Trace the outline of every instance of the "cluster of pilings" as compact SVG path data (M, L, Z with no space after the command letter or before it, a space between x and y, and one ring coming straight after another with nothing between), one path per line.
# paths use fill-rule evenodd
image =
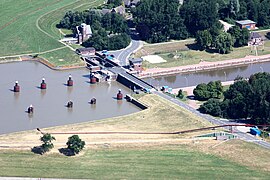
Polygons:
M43 77L40 85L40 89L42 90L46 90L47 88L47 84L44 77ZM21 88L18 81L15 81L15 84L13 90L15 93L19 93ZM91 73L90 76L90 82L91 84L95 84L97 81L96 77ZM73 82L72 77L70 74L67 81L67 86L71 87L72 85L73 87ZM123 99L123 95L121 91L121 89L119 89L116 98L117 100L121 100ZM31 104L27 109L27 113L32 114L34 111L33 105ZM67 108L71 108L73 107L73 103L70 99L70 101L68 101L66 106ZM89 103L95 105L97 101L96 98L93 97L90 101Z
M43 90L47 89L47 83L45 82L45 78L42 78L41 84L40 84L39 88ZM17 93L20 92L20 86L18 82L19 81L15 81L15 85L14 86L13 91ZM72 77L70 74L69 77L67 81L67 86L73 86L73 82Z

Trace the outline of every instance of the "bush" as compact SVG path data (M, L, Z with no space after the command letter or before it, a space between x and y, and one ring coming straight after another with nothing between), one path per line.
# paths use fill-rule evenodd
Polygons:
M223 113L223 111L221 107L222 104L223 103L216 99L210 99L202 105L200 106L199 110L202 114L203 113L209 114L213 116L222 117Z
M177 96L178 98L183 99L184 95L182 89L179 89Z
M73 152L75 153L73 154L77 154L84 148L85 144L85 141L82 141L79 137L78 135L74 135L70 137L69 136L67 143L65 144L69 147L67 148L72 151Z
M202 101L207 100L211 98L218 98L218 99L222 97L223 95L223 89L222 85L220 81L212 81L207 84L203 83L196 86L196 87L193 91L193 93L195 97L195 99Z

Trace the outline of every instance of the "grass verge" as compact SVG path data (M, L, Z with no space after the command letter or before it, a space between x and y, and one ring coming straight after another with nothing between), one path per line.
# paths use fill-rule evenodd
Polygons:
M80 156L74 157L67 157L57 154L51 154L42 156L38 155L34 155L29 152L19 151L0 151L0 161L5 162L1 167L0 176L17 176L40 177L69 178L105 179L191 179L231 179L233 176L233 179L267 179L269 173L257 170L252 170L246 167L214 155L204 153L192 150L184 145L168 145L163 147L139 148L116 148L95 149L89 150Z

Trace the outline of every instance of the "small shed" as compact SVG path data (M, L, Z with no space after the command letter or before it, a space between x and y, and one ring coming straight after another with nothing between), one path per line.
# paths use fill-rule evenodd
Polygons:
M256 46L261 45L263 44L263 40L261 35L257 32L251 32L249 38L248 42L248 46Z
M123 16L124 16L126 12L125 11L125 7L121 5L117 7L116 7L111 10L111 12L117 13Z
M141 72L142 70L142 65L143 59L141 58L130 58L129 61L130 67L134 69L136 71L137 71Z
M86 56L90 56L93 55L91 56L95 55L96 51L95 48L91 47L87 47L89 48L82 48L76 49L76 53L80 55Z
M129 8L131 5L131 0L125 0L123 1L126 8Z
M239 21L236 21L236 25L240 27L241 29L246 28L249 30L253 30L256 29L256 22L255 22L251 20L243 20Z
M140 1L141 0L132 0L131 2L131 6L137 6Z

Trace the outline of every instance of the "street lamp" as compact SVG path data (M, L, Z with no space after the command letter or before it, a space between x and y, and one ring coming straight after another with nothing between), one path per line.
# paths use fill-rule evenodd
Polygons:
M262 74L264 71L261 65L260 67Z
M225 80L226 82L226 79L227 75L225 71L224 70Z
M188 80L186 76L184 77L186 81L186 87L188 87Z

